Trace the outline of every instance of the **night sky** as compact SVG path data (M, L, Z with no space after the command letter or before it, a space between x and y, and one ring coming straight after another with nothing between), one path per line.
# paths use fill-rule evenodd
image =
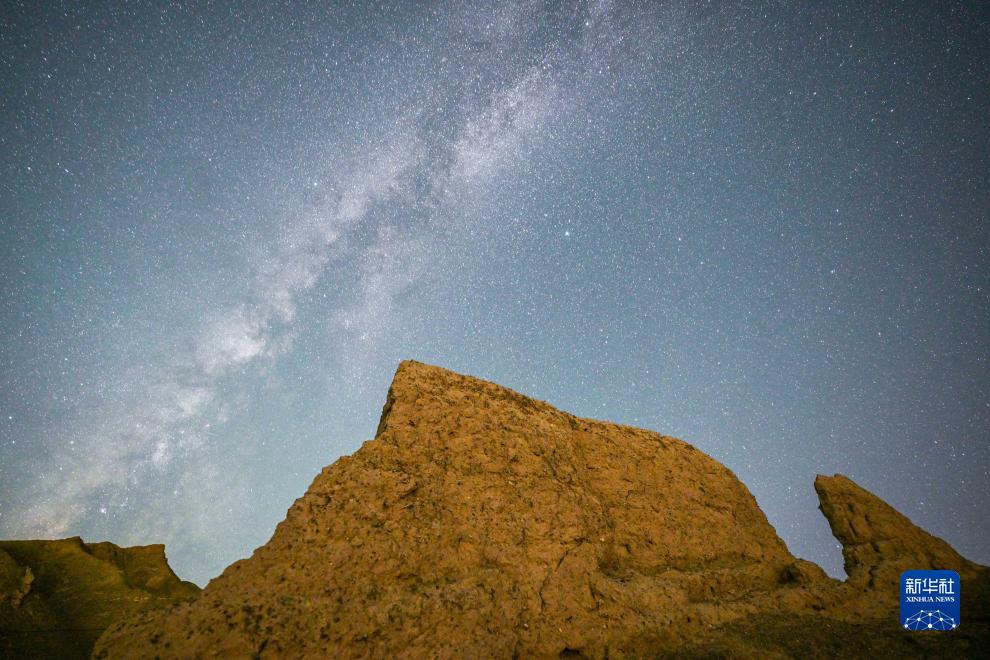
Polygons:
M730 467L750 489L791 550L842 576L840 551L819 511L812 485L815 473L845 473L972 559L990 564L990 129L990 11L981 2L856 2L823 3L467 4L340 7L298 3L108 5L4 2L0 25L0 538L82 537L125 545L163 542L176 572L201 584L263 543L320 469L372 437L397 362L408 357L496 381L576 414L640 426L685 439Z

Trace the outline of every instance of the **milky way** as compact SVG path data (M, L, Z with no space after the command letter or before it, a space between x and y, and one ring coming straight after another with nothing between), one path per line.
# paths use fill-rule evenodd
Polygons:
M642 426L685 439L729 466L749 486L790 549L841 576L841 557L815 504L814 474L844 472L976 561L990 562L990 489L990 307L987 11L977 3L783 5L459 3L443 7L364 4L351 8L266 2L251 5L9 6L0 20L0 282L0 537L76 536L125 544L163 543L179 574L202 583L262 543L319 470L372 436L391 375L400 358L414 358L493 380L580 415Z

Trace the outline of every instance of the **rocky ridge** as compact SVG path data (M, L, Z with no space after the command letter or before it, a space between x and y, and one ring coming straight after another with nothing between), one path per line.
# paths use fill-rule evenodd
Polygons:
M968 591L987 596L987 570L969 562L845 477L819 477L816 484L825 514L845 549L849 581L830 579L819 567L791 555L743 484L725 467L687 443L649 431L572 416L495 384L414 362L403 362L394 377L375 439L323 470L262 548L230 566L194 600L160 611L140 613L108 629L97 643L94 657L645 657L672 656L807 657L917 655L932 652L974 653L987 639L987 619L976 613L952 634L906 636L898 629L896 572L900 566L954 568L964 574Z
M37 657L88 657L94 642L107 626L120 620L133 612L158 608L197 595L200 589L191 583L179 580L167 563L162 544L123 548L111 543L86 543L77 537L59 540L23 541L0 541L0 657L20 658Z

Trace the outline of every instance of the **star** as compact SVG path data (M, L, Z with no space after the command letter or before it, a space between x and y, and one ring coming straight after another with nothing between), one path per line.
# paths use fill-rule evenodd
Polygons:
M13 105L0 131L4 221L0 223L2 366L4 537L74 534L127 538L138 525L166 543L177 572L203 583L250 550L319 471L375 433L386 387L399 359L416 358L519 387L572 412L676 433L740 474L786 542L840 577L842 554L825 534L809 484L815 472L845 471L885 499L907 503L906 515L976 549L974 560L990 562L990 529L980 523L987 508L989 345L985 340L990 229L983 177L988 168L985 148L988 63L973 56L986 37L947 3L932 3L923 22L909 6L831 3L811 15L781 7L674 12L664 5L512 2L494 12L467 4L386 3L389 9L291 7L273 14L171 5L167 17L146 6L86 8L46 3L5 13L4 86ZM768 68L766 52L789 65ZM811 83L799 93L794 72Z

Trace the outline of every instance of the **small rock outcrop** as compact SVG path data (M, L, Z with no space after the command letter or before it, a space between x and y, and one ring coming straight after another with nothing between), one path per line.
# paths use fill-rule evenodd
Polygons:
M95 641L107 626L136 611L158 608L197 595L200 589L191 583L180 581L168 566L162 545L122 548L110 543L85 543L78 537L59 540L25 541L0 541L0 657L18 658L41 657L63 658L88 657Z
M375 439L321 471L304 496L294 503L268 543L212 581L197 599L159 611L139 614L107 629L93 652L99 658L190 657L436 657L462 658L563 657L809 657L915 655L932 650L964 655L986 641L986 627L974 622L935 641L900 638L896 618L873 619L896 605L897 591L872 590L868 605L850 596L863 590L830 578L818 567L791 555L743 484L726 467L684 442L649 431L575 417L491 383L414 362L403 362L394 377ZM838 522L844 514L829 511L823 497L823 511ZM986 572L973 564L974 581Z
M882 500L842 475L827 476L819 475L815 481L821 509L829 523L833 534L842 544L845 570L850 585L875 589L897 588L902 571L913 569L952 569L967 577L977 574L982 568L959 555L949 544L917 527L909 519Z

